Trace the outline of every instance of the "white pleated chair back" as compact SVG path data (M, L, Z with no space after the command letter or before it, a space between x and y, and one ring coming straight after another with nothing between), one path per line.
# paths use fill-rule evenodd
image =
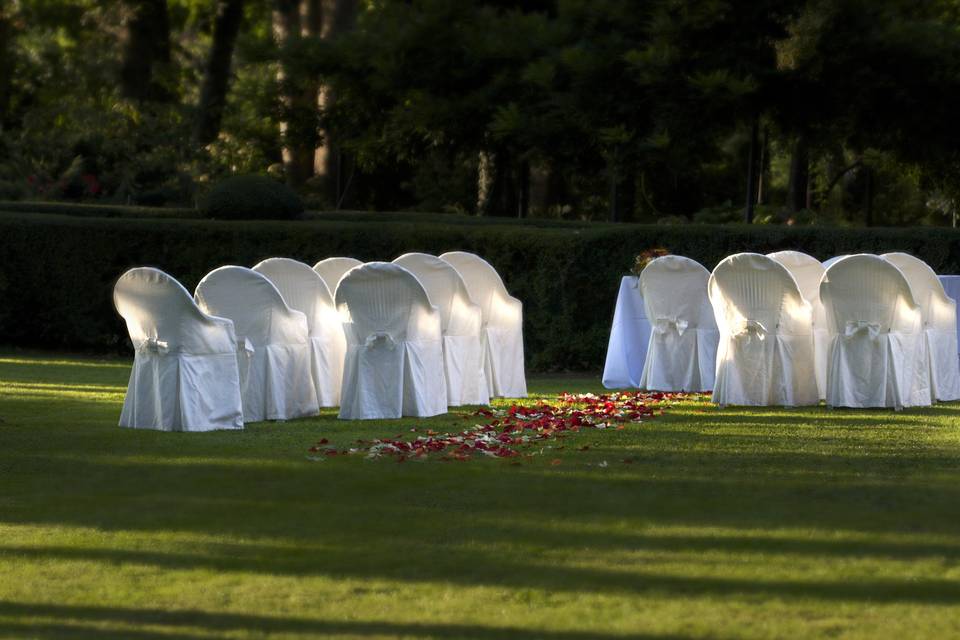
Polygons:
M433 305L440 310L443 335L444 369L446 379L449 405L456 406L467 404L486 404L489 400L489 391L483 370L482 331L482 313L480 307L472 302L460 274L447 262L435 256L421 253L409 253L395 259L394 263L407 269L416 276L424 287Z
M432 305L425 290L415 275L400 266L383 262L370 262L353 269L341 280L335 299L343 321L357 342L361 344L374 334L388 334L395 343L408 338L415 339L418 333L415 309L419 306L430 309Z
M417 277L399 265L382 262L370 262L352 269L341 279L335 297L347 339L340 418L355 419L396 418L402 415L423 417L447 412L447 396L444 373L441 318Z
M831 335L826 401L832 406L879 407L929 406L935 393L931 385L931 362L923 329L923 317L906 277L894 264L876 255L858 254L845 257L828 268L821 283L820 291Z
M911 288L915 301L920 307L927 324L938 324L938 313L944 304L948 305L950 300L934 270L924 261L912 255L900 252L882 254L880 257L897 267L903 274Z
M497 299L510 298L502 279L494 267L482 258L474 254L466 252L449 252L441 255L440 258L450 264L460 274L472 300L480 306L485 322L490 322L497 314Z
M941 282L932 268L920 259L905 253L886 253L881 257L896 266L903 273L920 308L931 367L931 391L933 400L950 401L960 399L960 363L955 355L957 351L957 317L956 302L947 295Z
M728 257L719 263L710 277L709 294L719 329L725 333L736 333L743 330L754 331L758 330L764 333L791 333L797 328L802 332L810 332L809 315L791 313L807 306L795 279L783 265L764 255L752 253L740 253ZM798 318L801 326L794 327L794 318Z
M442 254L440 258L453 266L462 277L472 301L480 306L483 322L484 369L490 397L523 397L527 395L524 367L523 324L522 302L510 295L497 271L484 259L474 254L457 251Z
M195 292L195 299L203 310L233 320L238 339L246 348L241 356L241 381L243 396L245 421L282 420L317 414L319 410L317 391L312 379L309 328L306 315L288 307L279 291L267 277L251 269L237 266L225 266L213 270L200 281Z
M787 250L768 254L768 256L785 267L795 279L804 298L812 304L819 304L819 287L825 268L822 263L809 255L798 251Z
M826 260L822 263L825 270L842 259L848 257L848 253L843 255L835 256L830 258Z
M804 299L795 280L783 265L766 256L753 253L741 253L726 258L717 266L711 276L708 289L720 335L713 400L719 404L752 405L766 406L775 405L800 406L815 404L819 400L816 379L812 309Z
M237 360L237 341L232 320L206 314L196 304L184 287L172 277L158 269L143 267L130 270L121 276L114 288L114 300L117 311L125 321L136 352L119 422L122 427L158 429L168 431L201 431L243 428L240 372Z
M901 318L911 315L910 310L917 307L909 284L903 273L891 263L876 255L858 254L845 257L828 268L821 284L821 298L825 306L831 333L843 334L849 323L865 323L875 325L878 332L886 333L899 326Z
M482 313L478 305L473 303L462 278L455 268L447 262L438 257L421 253L409 253L396 258L393 263L403 267L415 275L423 286L432 304L438 308L441 315L444 335L458 335L465 332L478 333L480 328L473 315Z
M320 275L307 264L291 259L277 257L262 261L253 267L254 271L264 276L277 288L287 306L302 313L306 316L311 336L323 335L325 327L329 326L330 318L337 318L334 300L327 285Z
M299 344L305 342L306 335L301 335L299 331L290 331L291 324L277 319L300 315L305 326L306 318L299 312L292 310L285 302L282 295L269 279L251 269L238 266L223 266L210 272L200 281L195 292L195 298L200 307L209 313L233 320L238 337L247 338L256 347L274 343L285 344Z
M147 267L140 267L126 271L115 284L114 300L117 311L125 320L131 340L138 350L148 341L161 341L168 352L179 351L194 354L206 353L235 352L236 346L227 339L227 334L220 331L206 331L205 327L212 319L197 306L187 290L173 277L158 269Z
M707 291L710 274L699 262L681 256L669 255L652 260L639 275L639 285L652 330L639 386L644 389L663 391L711 391L714 385L718 334L717 327Z
M656 324L658 318L682 319L689 328L705 327L711 329L716 329L716 323L707 293L707 286L710 276L710 272L697 261L681 256L669 255L653 259L643 270L639 278L642 295L651 324Z
M342 277L350 270L357 266L364 264L359 260L348 257L332 257L320 261L315 264L313 268L315 272L319 274L326 284L330 292L331 296L335 296L338 284Z

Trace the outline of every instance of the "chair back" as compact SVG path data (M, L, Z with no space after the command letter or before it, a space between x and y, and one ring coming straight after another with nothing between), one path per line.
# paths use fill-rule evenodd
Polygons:
M277 288L263 275L245 267L235 266L223 266L208 273L197 286L194 297L201 309L211 314L232 319L238 338L247 338L256 348L272 344L303 344L306 339L306 321L302 314L289 308ZM302 323L303 334L297 327Z
M397 344L405 340L416 340L422 338L441 338L431 335L433 326L429 322L417 323L424 313L429 314L433 309L427 293L415 275L399 265L382 262L369 262L350 270L341 280L336 292L335 299L349 341L362 345L377 337L389 338L390 342Z
M820 296L826 310L828 325L831 333L844 334L866 328L873 334L911 328L917 307L909 284L903 273L890 262L876 255L858 254L846 257L827 268L820 287Z
M438 308L441 316L442 329L445 335L462 335L466 333L474 333L479 330L479 326L474 327L474 317L480 310L478 306L472 302L466 286L458 271L449 263L438 257L421 253L408 253L397 258L392 262L403 267L415 275L423 286L432 304Z
M784 266L795 279L805 300L813 304L819 304L819 287L825 268L821 262L809 255L798 251L788 250L768 254L769 257Z
M456 251L442 254L440 258L453 266L462 278L472 301L480 306L484 322L487 323L496 317L499 306L497 301L510 298L502 279L494 267L482 258L472 253Z
M320 261L315 264L313 268L315 272L319 274L326 284L330 292L331 296L335 295L338 284L342 277L350 270L357 266L363 265L362 261L348 257L332 257Z
M320 275L307 264L287 258L269 258L255 265L252 269L267 278L281 294L287 306L306 315L311 336L322 336L324 328L336 314L335 304L328 287Z
M805 301L795 280L782 264L764 255L753 253L740 253L727 257L717 265L710 277L708 292L714 311L717 324L722 334L731 335L746 332L766 334L805 335L812 330L810 305Z
M700 263L682 256L669 255L657 258L648 263L639 276L639 284L647 314L652 325L656 326L658 322L669 322L676 323L680 334L688 328L703 328L716 329L716 324L706 289L711 274Z
M915 301L920 307L925 323L937 325L949 324L953 318L947 314L948 309L953 306L934 270L924 261L907 253L895 252L879 256L900 269L910 286Z
M181 351L192 354L230 352L237 348L231 341L231 334L222 330L225 323L222 319L211 318L196 305L187 290L173 277L158 269L147 267L138 267L125 272L118 280L114 289L114 304L120 316L124 318L132 342L137 350L150 346L165 351Z

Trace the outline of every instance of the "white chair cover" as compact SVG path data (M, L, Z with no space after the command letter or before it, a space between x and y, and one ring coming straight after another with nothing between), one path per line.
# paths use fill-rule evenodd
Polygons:
M408 253L397 258L393 262L405 268L416 276L424 288L432 304L439 309L442 323L444 367L448 405L485 404L489 402L487 383L484 375L481 345L482 315L480 307L471 301L465 285L458 272L447 262L435 256L421 253Z
M335 296L337 287L340 280L348 271L357 266L364 264L359 260L348 257L332 257L320 261L315 264L313 270L319 274L326 284L332 296Z
M652 327L640 385L641 389L664 391L708 391L714 388L716 358L719 335L707 292L710 273L696 261L680 256L668 255L653 260L640 272L639 283L647 314Z
M708 290L720 334L713 401L722 405L776 405L797 406L818 404L818 394L815 381L812 312L809 304L804 300L794 279L782 265L766 256L753 253L740 253L728 257L719 263L711 275Z
M490 397L526 397L527 391L525 378L522 325L522 303L509 295L499 275L493 267L479 256L464 252L448 252L439 257L451 264L462 277L471 299L480 306L484 322L482 338L485 375Z
M243 429L243 422L237 354L237 342L232 321L207 315L199 309L183 286L168 274L153 268L144 267L130 270L121 276L115 286L114 301L118 313L124 318L135 352L134 362L119 422L121 427L156 429L170 431L206 431L216 429Z
M845 255L834 256L822 262L824 269L828 268L840 260L844 258L848 257L848 254L843 254Z
M447 409L443 364L441 313L431 303L423 287L414 275L398 265L380 262L371 262L352 269L340 282L335 298L342 319L347 340L340 417L344 419L372 419L411 416L425 417L445 413Z
M303 313L290 309L275 286L264 276L250 269L237 266L224 266L210 272L199 282L194 297L202 310L233 320L239 342L245 346L239 353L244 421L281 420L318 414L319 410L316 392L310 373L310 351L307 320Z
M270 258L257 264L253 270L267 277L280 292L288 307L304 314L308 322L311 359L311 374L320 407L339 406L341 383L346 342L342 326L332 295L322 278L307 264L287 258Z
M915 302L909 285L901 271L889 262L875 255L859 254L846 257L828 268L821 283L820 293L826 312L831 338L827 376L826 403L831 406L860 407L891 407L931 405L929 383L929 362L922 335L922 314Z
M915 302L920 306L926 345L930 362L930 380L932 400L951 401L960 399L960 364L953 354L957 353L957 335L956 330L957 314L955 301L948 297L941 282L931 267L920 259L905 253L888 253L881 256L901 270L911 288Z
M819 287L825 268L821 262L802 252L788 250L768 254L768 256L784 266L796 280L802 296L811 306L813 317L816 380L819 398L825 400L827 359L827 355L830 339L824 308L820 300Z

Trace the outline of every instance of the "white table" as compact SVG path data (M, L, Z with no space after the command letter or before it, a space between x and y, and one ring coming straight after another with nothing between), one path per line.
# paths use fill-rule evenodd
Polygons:
M955 301L960 301L960 275L940 275L939 278L947 295ZM958 344L960 344L960 315L958 315L958 325L957 329L958 337ZM958 302L958 307L960 307L960 302Z
M604 387L612 389L638 387L642 373L650 335L651 327L646 315L643 301L638 285L638 278L634 276L627 276L622 278L615 309L602 380Z

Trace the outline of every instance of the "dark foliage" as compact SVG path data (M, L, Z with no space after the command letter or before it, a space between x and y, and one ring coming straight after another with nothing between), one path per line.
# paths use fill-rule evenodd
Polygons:
M111 219L17 213L0 213L0 338L7 345L118 351L127 349L126 328L111 306L113 281L128 268L139 265L157 266L178 278L190 290L208 270L224 264L251 265L269 256L288 256L311 264L327 256L346 255L365 260L389 260L407 251L441 252L458 249L482 254L499 270L511 292L524 302L527 365L530 370L596 370L602 366L619 279L628 272L637 253L655 246L697 259L709 269L725 256L738 251L802 250L822 259L838 254L900 250L920 255L940 273L960 273L960 232L946 229L835 229L732 225L667 226L663 225L617 225L536 227L516 224L458 225L407 222L402 215L390 220L383 213L377 223L350 220L348 216L302 222Z
M254 175L242 175L227 178L215 185L202 200L199 207L202 213L208 218L227 220L288 220L300 218L305 208L298 195L291 188L269 177Z

